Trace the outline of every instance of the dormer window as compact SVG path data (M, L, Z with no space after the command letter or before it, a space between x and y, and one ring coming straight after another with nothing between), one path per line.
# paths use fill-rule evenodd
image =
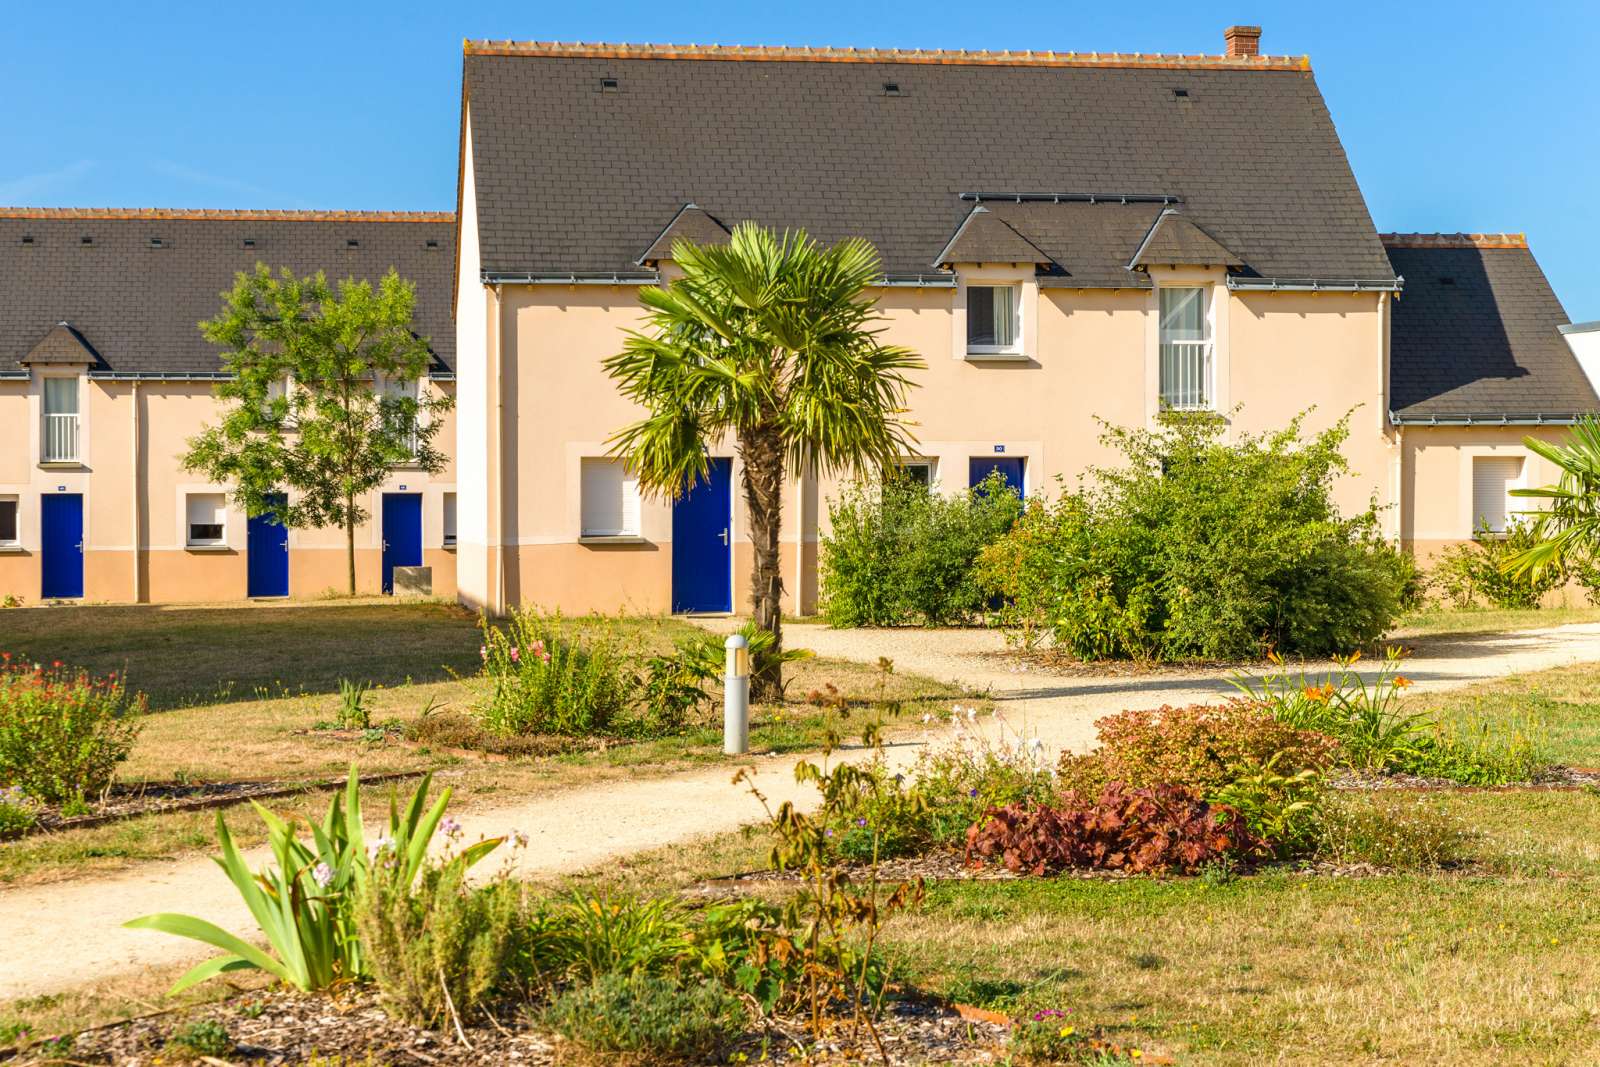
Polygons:
M972 353L1011 353L1017 351L1020 332L1018 287L1014 285L970 285L966 286L967 308L967 352Z

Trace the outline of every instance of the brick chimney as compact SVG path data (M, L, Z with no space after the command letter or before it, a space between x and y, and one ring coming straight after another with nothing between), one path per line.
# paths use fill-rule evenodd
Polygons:
M1226 57L1248 57L1260 55L1260 47L1261 27L1236 25L1227 28L1224 32L1226 44Z

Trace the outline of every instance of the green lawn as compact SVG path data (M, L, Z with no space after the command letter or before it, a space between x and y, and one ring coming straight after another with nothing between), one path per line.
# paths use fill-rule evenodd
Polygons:
M1531 609L1471 609L1431 608L1406 614L1396 624L1390 634L1395 637L1536 629L1567 624L1600 622L1600 608L1583 606Z

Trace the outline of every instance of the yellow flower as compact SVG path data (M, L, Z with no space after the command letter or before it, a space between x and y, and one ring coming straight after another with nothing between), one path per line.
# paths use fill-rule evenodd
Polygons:
M1130 1057L1135 1060L1138 1060L1142 1058L1142 1051L1136 1048L1131 1050L1130 1051Z
M1058 1036L1064 1038L1072 1036L1075 1032L1075 1028L1072 1026L1064 1026L1058 1031Z

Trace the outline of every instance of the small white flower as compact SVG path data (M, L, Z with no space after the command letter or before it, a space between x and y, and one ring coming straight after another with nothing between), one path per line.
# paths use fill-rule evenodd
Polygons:
M320 887L325 889L330 886L334 878L334 872L325 862L319 862L313 867L311 874L313 881Z
M529 836L523 831L515 829L511 831L510 835L515 848L526 848L529 843Z

